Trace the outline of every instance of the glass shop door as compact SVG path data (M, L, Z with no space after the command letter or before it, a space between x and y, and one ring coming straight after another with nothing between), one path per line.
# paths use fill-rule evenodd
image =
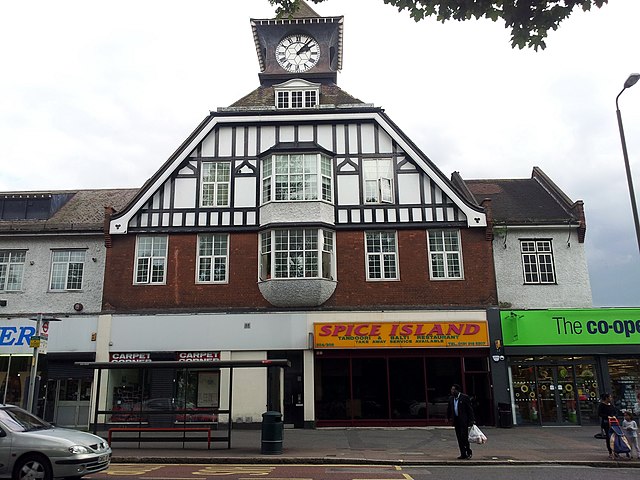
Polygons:
M544 425L578 425L578 419L576 410L577 402L573 366L569 365L561 365L555 366L541 365L536 367L537 387L538 404L540 413L541 423Z

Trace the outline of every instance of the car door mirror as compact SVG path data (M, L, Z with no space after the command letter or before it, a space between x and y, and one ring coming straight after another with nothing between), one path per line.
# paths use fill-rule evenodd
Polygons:
M0 438L5 437L7 436L6 432L2 429L0 427Z

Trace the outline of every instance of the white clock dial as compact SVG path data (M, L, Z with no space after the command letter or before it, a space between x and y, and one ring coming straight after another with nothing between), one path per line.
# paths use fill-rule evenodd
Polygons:
M276 58L281 67L289 72L296 73L301 73L307 71L317 64L320 57L320 48L317 42L310 36L302 34L294 34L286 37L279 42L275 51Z

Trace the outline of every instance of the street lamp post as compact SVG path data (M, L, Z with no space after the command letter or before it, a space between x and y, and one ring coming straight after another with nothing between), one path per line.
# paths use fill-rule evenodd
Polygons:
M628 156L622 121L621 114L618 104L618 100L620 96L624 91L637 83L640 79L640 74L636 73L630 75L625 82L623 88L616 98L616 110L624 160L628 185L631 203L634 220L635 228L639 251L640 251L640 224L632 178Z

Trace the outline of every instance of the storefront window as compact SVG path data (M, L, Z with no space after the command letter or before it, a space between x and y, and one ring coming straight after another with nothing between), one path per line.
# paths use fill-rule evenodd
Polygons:
M591 423L592 425L601 421L597 415L597 411L600 395L597 382L595 365L591 364L575 364L576 377L575 381L578 398L581 421L584 424Z
M26 391L28 379L30 374L31 356L11 355L13 356L0 356L0 402L23 406L26 404Z
M381 354L377 356L342 354L332 358L324 352L316 357L316 417L321 424L328 425L333 421L343 425L345 420L352 421L356 424L363 424L369 421L400 420L424 423L431 422L439 424L446 422L447 409L451 386L455 383L462 384L466 392L472 397L481 422L492 423L491 408L491 399L487 358L482 356L462 356L440 357L405 354ZM463 371L463 358L465 365L472 368Z
M352 382L353 388L352 413L352 418L357 419L375 419L388 418L388 398L386 368L386 360L382 358L358 358L352 360Z
M392 407L391 414L392 418L405 419L426 419L426 398L425 385L424 362L424 358L389 358L389 378Z
M512 371L513 392L515 404L516 422L518 425L527 424L539 424L539 419L535 373L533 366L513 366Z
M335 358L333 359L325 359L317 363L316 386L315 385L316 399L316 415L319 420L330 419L343 420L349 418L347 415L347 402L351 410L351 405L350 401L351 395L349 384L349 359L345 358Z
M620 410L627 409L632 410L635 403L639 401L637 396L640 391L640 359L636 358L629 359L608 359L608 365L611 382L611 391L613 398L614 405Z
M429 419L446 421L448 402L452 384L462 384L461 365L460 357L446 357L444 358L427 358L427 412ZM474 394L468 391L466 391L469 396Z
M111 407L114 412L111 416L111 422L128 422L170 425L176 423L208 423L217 421L217 413L215 409L219 408L220 386L220 370L193 371L166 369L124 369L122 370L112 370L110 374Z
M141 413L143 406L143 402L149 398L149 387L148 382L143 382L140 369L124 369L122 370L114 370L110 372L109 383L109 389L111 396L111 409L115 412L111 416L111 422L139 422L143 420Z

